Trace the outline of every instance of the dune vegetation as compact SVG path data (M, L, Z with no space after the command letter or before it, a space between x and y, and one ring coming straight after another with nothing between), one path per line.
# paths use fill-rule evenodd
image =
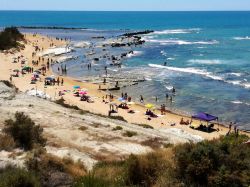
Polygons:
M19 31L16 27L7 27L9 28L5 28L1 33L0 31L0 50L8 50L12 48L17 48L22 47L20 48L24 47L21 43L20 45L20 41L24 41L24 35L21 33Z

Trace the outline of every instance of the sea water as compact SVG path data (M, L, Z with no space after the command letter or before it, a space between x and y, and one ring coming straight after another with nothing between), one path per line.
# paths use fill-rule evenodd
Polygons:
M220 121L229 122L234 122L241 128L250 131L250 12L54 12L16 11L0 11L0 27L13 26L40 26L78 28L78 30L24 29L25 32L40 32L47 35L63 37L70 37L73 42L87 41L90 42L97 42L92 39L93 36L103 36L107 37L118 36L126 32L130 32L142 30L153 30L155 32L142 36L146 43L141 47L122 49L127 51L131 49L137 51L133 57L123 60L123 67L120 71L114 68L108 68L112 71L124 74L130 74L144 76L147 81L130 87L124 88L122 92L128 92L137 101L142 94L147 101L158 105L165 103L168 107L175 111L190 114L198 112L205 112L210 113L219 117ZM78 56L78 59L67 62L69 69L69 75L79 78L94 75L99 75L103 73L102 68L97 65L92 71L85 71L86 60L83 56L85 49L78 49L72 54ZM174 98L172 103L166 99L166 94ZM120 49L111 49L113 54L118 53ZM173 95L171 91L174 86L177 93ZM157 104L154 97L159 97ZM100 62L103 67L106 62Z

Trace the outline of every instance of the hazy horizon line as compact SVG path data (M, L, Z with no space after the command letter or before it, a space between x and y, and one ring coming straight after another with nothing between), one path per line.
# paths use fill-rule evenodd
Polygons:
M20 10L16 9L9 9L11 10L4 9L0 9L0 11L52 11L57 12L64 11L73 12L250 12L250 10L55 10L35 9L34 10L28 9L25 10L25 9Z

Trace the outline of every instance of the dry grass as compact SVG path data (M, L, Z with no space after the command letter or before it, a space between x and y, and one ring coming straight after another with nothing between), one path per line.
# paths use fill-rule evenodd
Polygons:
M32 158L27 162L28 168L35 171L46 172L52 171L54 170L64 172L70 175L75 178L85 175L86 175L87 171L85 168L85 166L80 162L75 162L70 158L65 157L63 159L53 155L44 153L38 156L38 158Z
M11 136L4 134L0 134L0 150L10 151L14 149L16 146L16 145L13 138Z
M155 137L155 138L148 139L140 143L142 144L142 145L151 147L153 149L158 149L164 146L164 143L163 143L161 138L159 138Z

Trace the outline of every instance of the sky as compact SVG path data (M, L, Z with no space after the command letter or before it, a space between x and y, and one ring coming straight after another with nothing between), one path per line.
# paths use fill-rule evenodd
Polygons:
M196 11L207 10L250 10L250 0L0 0L0 10L67 10L90 11L94 10L97 11L191 11L198 10Z

